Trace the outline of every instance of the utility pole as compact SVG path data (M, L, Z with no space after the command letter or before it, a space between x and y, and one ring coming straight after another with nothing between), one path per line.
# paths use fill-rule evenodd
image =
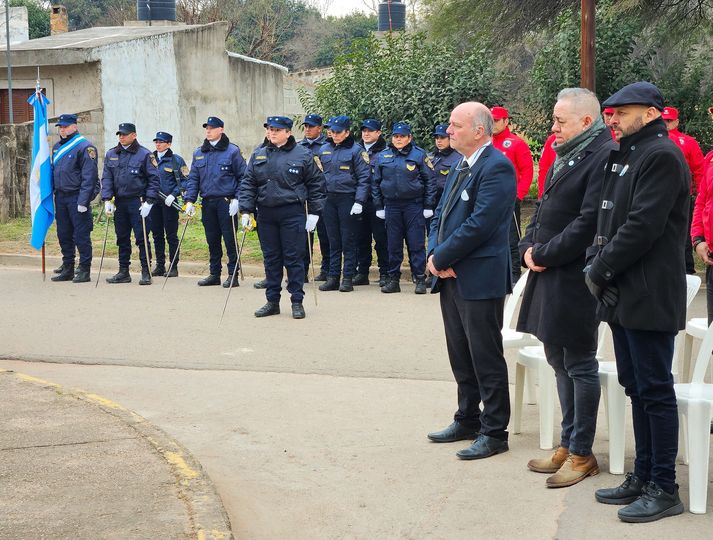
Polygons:
M7 67L8 89L8 102L9 124L14 124L12 90L12 70L11 61L10 38L10 21L8 0L5 0L6 38L6 57Z
M595 17L596 0L581 0L581 51L580 55L581 63L581 87L586 88L594 92L596 88L595 71L595 36L596 32Z

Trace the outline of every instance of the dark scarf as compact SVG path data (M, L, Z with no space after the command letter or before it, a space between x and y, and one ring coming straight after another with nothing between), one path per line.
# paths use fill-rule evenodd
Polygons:
M129 145L125 150L121 144L118 144L115 148L116 152L120 154L123 150L124 151L131 153L135 153L140 149L140 145L138 142L138 140L134 140L131 145Z
M294 136L290 135L287 141L283 146L279 147L275 146L273 143L268 141L265 147L272 150L279 151L289 151L293 149L297 144Z
M201 152L220 151L225 151L228 147L230 142L228 137L223 133L220 139L214 147L206 138L201 147Z
M565 164L587 147L600 133L607 128L601 116L594 121L591 127L568 141L560 145L553 144L552 147L557 155L556 159L553 165L552 177L556 176L559 171L563 168Z

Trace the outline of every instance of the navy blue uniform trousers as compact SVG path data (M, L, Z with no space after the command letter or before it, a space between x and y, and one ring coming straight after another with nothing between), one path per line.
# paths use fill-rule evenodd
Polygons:
M631 400L636 455L634 465L634 474L644 481L652 481L666 491L673 492L675 484L675 460L678 449L678 415L673 376L671 372L674 347L675 333L627 329L615 324L611 324L618 376L618 380Z
M356 223L360 217L350 215L350 211L354 203L354 195L343 193L328 193L323 213L329 239L330 249L330 260L329 277L340 277L343 257L343 276L347 278L353 277L356 263L356 246L355 239Z
M261 207L257 220L259 231L259 240L263 254L265 273L267 282L266 291L266 298L268 302L279 302L281 295L281 284L283 276L283 266L287 271L287 289L291 296L291 301L301 303L304 296L303 286L305 277L304 258L304 253L307 248L304 207L297 203L276 207Z
M56 192L55 197L55 213L57 224L57 235L62 254L63 265L74 265L75 259L75 247L79 254L79 266L91 267L92 253L91 232L93 228L92 212L88 209L85 213L78 213L77 207L78 193L68 193Z
M357 224L356 240L357 260L356 273L361 274L368 275L372 260L372 238L377 257L377 263L380 275L388 273L388 254L386 229L384 220L375 216L375 208L372 201L363 206L362 220Z
M232 275L237 263L236 238L236 228L237 222L229 214L229 203L224 197L202 197L202 221L209 250L209 262L210 274L220 276L222 269L222 260L223 252L221 242L222 237L228 257L228 274Z
M151 231L153 237L156 261L157 266L162 267L166 266L165 246L167 241L169 248L169 265L178 249L178 237L179 211L172 207L167 207L162 201L155 203L150 212L151 222ZM177 266L179 258L174 261Z
M139 249L139 255L142 268L149 268L149 262L146 257L144 239L144 231L140 214L141 201L139 197L116 197L115 202L116 210L114 214L114 223L116 235L116 243L118 247L119 263L120 267L126 268L130 267L131 251L131 235L132 229L134 234L135 242ZM151 226L151 217L150 214L145 220L147 239ZM148 257L151 258L151 248L149 243L148 247L149 251Z
M328 236L324 219L320 218L316 227L320 250L321 258L321 265L320 269L325 275L329 274L330 249ZM304 259L305 275L307 275L310 263L310 254L309 250L306 250ZM314 231L309 234L309 248L313 250L314 246Z
M423 276L425 272L426 259L425 244L425 219L423 215L423 203L419 201L397 201L387 200L385 204L386 220L386 229L389 255L388 272L390 276L397 277L401 274L400 270L403 259L403 241L406 240L411 269L413 276Z

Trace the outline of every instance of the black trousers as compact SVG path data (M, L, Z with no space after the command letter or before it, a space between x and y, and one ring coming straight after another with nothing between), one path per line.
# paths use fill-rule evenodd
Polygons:
M118 249L119 264L122 269L130 267L131 251L131 233L133 229L135 242L139 249L139 255L142 269L148 269L151 256L151 247L148 241L148 235L151 228L151 218L150 214L145 220L146 243L149 251L147 260L144 238L144 224L140 215L141 200L138 196L125 198L115 197L116 210L114 214L114 224Z
M86 268L91 267L92 259L92 253L91 232L93 228L92 212L88 209L85 213L79 213L77 209L78 193L66 194L58 191L55 195L55 204L56 230L62 254L62 262L66 265L75 265L75 248L79 253L79 265Z
M321 257L321 262L320 271L326 275L328 275L329 271L330 249L328 236L324 219L320 218L317 224L316 230L319 241L319 245ZM304 262L305 270L305 275L308 275L308 272L311 258L309 249L314 249L314 230L308 234L309 248L305 250Z
M229 216L229 202L223 197L209 198L203 197L202 202L202 221L209 250L210 274L220 276L222 269L222 259L223 253L221 242L222 237L228 257L228 274L232 276L237 260L236 242L235 237L238 222Z
M518 247L520 239L520 219L521 201L516 199L515 203L513 216L511 224L509 237L512 266L512 281L513 285L517 282L521 274L521 260Z
M162 200L153 205L150 215L151 219L151 230L154 243L156 262L157 266L162 267L166 267L166 261L165 246L168 242L169 250L169 257L168 264L172 261L178 249L178 236L179 212L175 208L166 206ZM180 259L176 257L175 264L177 265Z
M447 347L451 367L458 386L458 409L454 416L455 420L465 426L478 429L482 434L502 440L508 440L507 426L510 418L510 405L507 368L503 352L502 330L504 298L481 300L464 300L458 291L456 279L444 279L441 285L440 302L444 323ZM482 413L479 407L482 401Z
M361 274L368 275L372 261L372 241L377 257L377 263L380 275L388 273L388 256L387 237L385 221L376 216L373 201L369 201L364 207L362 216L362 220L357 223L357 236L356 240L357 248L357 262L356 273Z

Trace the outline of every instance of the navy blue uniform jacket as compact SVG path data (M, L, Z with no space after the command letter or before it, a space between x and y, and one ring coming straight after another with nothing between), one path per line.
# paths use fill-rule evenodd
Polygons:
M450 197L459 174L458 167L453 167L448 177L442 197L431 222L428 246L429 255L433 255L433 262L438 271L452 267L457 275L456 281L460 295L466 300L479 300L501 298L512 291L509 234L516 194L516 177L512 162L490 144L485 148L456 192ZM439 292L441 279L435 279L431 293Z
M55 157L60 149L69 144L80 134L76 132L67 138L58 142L53 146L52 155L52 171L53 187L56 192L78 194L77 204L82 206L89 207L90 203L96 196L99 190L99 182L96 147L87 140L79 142L62 156L58 162L54 162Z

